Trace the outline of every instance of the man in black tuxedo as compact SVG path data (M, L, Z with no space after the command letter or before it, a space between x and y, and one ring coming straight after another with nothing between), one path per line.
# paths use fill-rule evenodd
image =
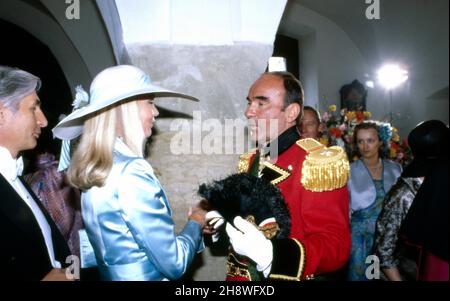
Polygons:
M41 82L39 78L25 71L4 66L0 66L0 236L2 240L0 251L0 279L13 280L67 280L66 274L63 268L66 264L66 259L70 254L67 244L55 224L34 193L21 177L21 172L23 165L20 152L35 147L42 128L47 127L47 120L40 107L40 102L37 92L40 88Z

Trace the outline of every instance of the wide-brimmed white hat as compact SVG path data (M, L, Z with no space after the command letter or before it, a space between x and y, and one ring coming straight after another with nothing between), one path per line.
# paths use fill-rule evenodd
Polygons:
M129 65L120 65L105 69L96 76L93 81L90 88L90 97L84 92L87 104L86 106L76 110L58 123L52 130L55 136L61 139L71 140L79 136L82 132L85 119L97 112L118 102L132 98L139 95L145 95L149 94L155 97L180 97L198 101L198 99L189 95L169 90L152 84L149 76L139 68Z

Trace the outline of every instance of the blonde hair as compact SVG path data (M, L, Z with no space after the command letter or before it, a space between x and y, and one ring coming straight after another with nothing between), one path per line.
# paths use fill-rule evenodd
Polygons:
M68 180L71 185L82 190L87 190L95 186L100 187L104 186L106 180L111 170L113 163L113 150L116 137L121 136L124 142L136 156L143 157L143 151L145 139L138 108L137 101L128 101L119 104L111 108L106 108L84 122L84 127L82 137L73 154L68 172Z

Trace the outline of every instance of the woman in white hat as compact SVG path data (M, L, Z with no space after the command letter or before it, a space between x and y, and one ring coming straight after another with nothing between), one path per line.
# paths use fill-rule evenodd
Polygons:
M108 68L97 75L91 84L90 95L78 88L76 102L89 103L65 118L53 129L54 135L62 139L72 139L82 134L81 139L73 155L68 172L68 178L71 184L83 191L81 199L83 220L89 240L92 245L102 280L172 280L180 278L194 258L195 254L203 249L202 230L205 218L205 211L197 207L189 214L188 222L180 234L176 236L170 207L165 193L151 166L143 157L143 149L146 138L150 137L155 117L159 114L153 102L154 97L166 96L196 99L190 96L165 89L152 84L148 75L134 66L124 65Z

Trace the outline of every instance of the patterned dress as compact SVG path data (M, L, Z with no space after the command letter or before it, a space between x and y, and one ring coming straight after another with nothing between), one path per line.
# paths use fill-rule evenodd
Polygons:
M416 264L411 255L411 251L406 245L399 243L399 233L401 225L423 181L421 178L405 178L401 177L388 193L384 202L382 211L377 222L375 237L375 252L380 260L380 267L383 269L398 268L402 277L406 280L414 280L416 276Z
M385 194L382 180L373 180L376 188L376 200L367 208L359 210L353 212L351 218L351 230L352 244L349 262L348 280L353 281L367 281L366 272L367 267L366 260L367 256L373 254L373 245L376 222L381 210Z

